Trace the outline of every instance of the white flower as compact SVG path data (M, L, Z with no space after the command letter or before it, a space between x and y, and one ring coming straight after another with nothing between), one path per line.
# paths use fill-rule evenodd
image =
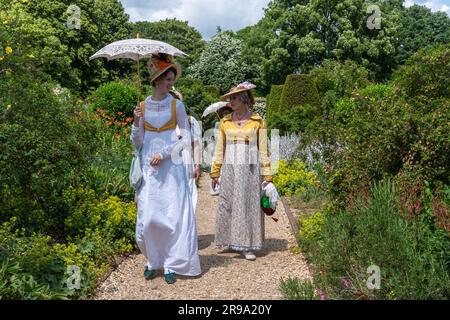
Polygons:
M242 83L240 83L237 87L237 88L242 89L248 89L248 90L256 88L257 87L253 84L247 81L246 81Z

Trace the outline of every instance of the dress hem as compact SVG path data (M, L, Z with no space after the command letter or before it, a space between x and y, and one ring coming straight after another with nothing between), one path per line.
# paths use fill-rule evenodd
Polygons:
M216 248L221 249L227 247L235 251L258 251L262 250L262 246L240 246L236 245L220 244L215 244Z

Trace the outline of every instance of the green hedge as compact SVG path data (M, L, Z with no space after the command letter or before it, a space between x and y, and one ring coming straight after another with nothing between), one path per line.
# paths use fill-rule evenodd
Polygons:
M320 102L318 91L315 82L314 78L310 75L288 75L282 92L278 111L282 112L287 111L294 106L308 104L314 106L319 106Z
M280 102L281 96L283 89L284 85L272 85L270 93L267 97L266 99L267 103L266 110L266 117L269 129L275 128L279 128L281 123L280 122L278 111L278 107Z
M267 104L268 110L278 110L284 85L272 85L270 93L267 98Z

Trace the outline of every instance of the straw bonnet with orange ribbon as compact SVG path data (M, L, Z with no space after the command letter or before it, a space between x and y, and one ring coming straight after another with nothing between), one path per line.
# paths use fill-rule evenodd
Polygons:
M158 77L171 68L173 68L176 70L175 83L179 79L182 73L181 65L175 62L174 58L170 55L161 53L157 55L153 55L147 64L148 69L150 74L151 82L155 81Z
M229 92L222 96L221 95L221 100L225 100L226 99L230 96L237 93L250 90L255 88L257 87L253 84L247 81L231 88Z

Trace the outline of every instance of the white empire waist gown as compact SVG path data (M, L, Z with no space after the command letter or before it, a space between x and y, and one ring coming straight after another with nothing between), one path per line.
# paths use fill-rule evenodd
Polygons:
M189 180L179 152L177 157L172 155L172 151L182 146L186 148L190 147L190 136L184 104L178 100L176 107L177 124L182 129L182 139L178 139L175 129L160 132L152 131L144 131L142 118L139 128L133 125L131 138L136 148L142 147L143 183L137 191L137 208L136 241L142 253L146 256L149 268L156 269L164 269L166 273L170 271L184 276L195 276L200 274L201 270L198 252L198 243L194 209L189 188ZM169 94L163 101L154 101L149 96L145 102L145 121L157 128L164 126L172 117L171 106L173 97ZM161 163L155 167L150 165L150 160L155 153L160 153L162 157Z

